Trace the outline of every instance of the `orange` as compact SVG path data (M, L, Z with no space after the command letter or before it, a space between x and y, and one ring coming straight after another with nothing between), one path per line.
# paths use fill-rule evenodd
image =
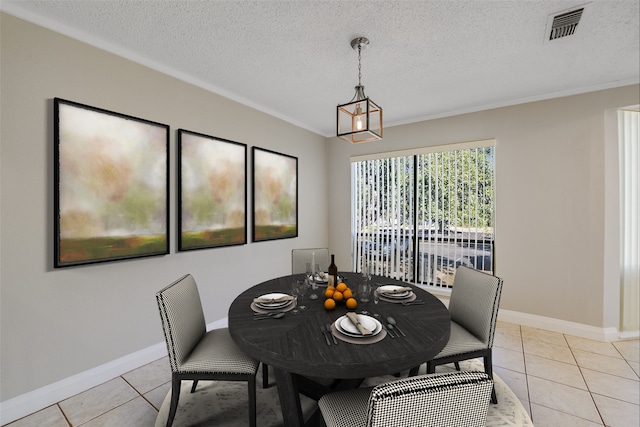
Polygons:
M352 297L353 295L352 291L348 288L343 292L343 295L344 299L348 299Z
M342 282L336 286L336 290L342 292L343 292L348 288L346 284Z
M336 307L336 303L333 299L329 298L325 300L324 304L324 308L327 310L332 310Z
M354 298L348 298L346 302L346 307L349 309L355 309L357 306L357 300Z
M328 287L327 285L327 290L330 290L335 291L335 287L333 285L329 285Z
M334 290L332 289L327 289L325 292L325 297L327 298L331 298L334 294Z
M344 298L344 296L342 292L336 290L333 294L333 299L336 301L342 301Z

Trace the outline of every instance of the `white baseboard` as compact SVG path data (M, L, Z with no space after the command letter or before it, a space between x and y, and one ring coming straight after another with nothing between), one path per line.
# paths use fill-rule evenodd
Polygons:
M536 315L500 309L498 316L498 320L551 331L599 341L609 342L624 339L638 338L638 332L620 332L616 327L609 327L603 328L552 318Z
M167 355L167 349L164 341L144 349L56 382L0 403L0 425L4 425L38 411L87 390L163 357ZM227 327L227 319L223 318L207 325L207 330Z

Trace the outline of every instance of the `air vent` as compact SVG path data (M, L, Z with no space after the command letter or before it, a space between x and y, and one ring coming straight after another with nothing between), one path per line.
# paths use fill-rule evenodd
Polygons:
M548 39L549 41L568 36L574 34L584 10L584 6L579 8L554 16L552 21L550 30L548 34Z

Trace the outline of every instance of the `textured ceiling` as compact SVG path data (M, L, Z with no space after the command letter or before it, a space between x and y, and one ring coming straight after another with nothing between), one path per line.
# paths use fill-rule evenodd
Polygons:
M367 95L384 108L385 127L409 122L640 82L640 2L603 0L547 1L172 1L16 1L2 0L0 8L11 14L68 35L172 75L261 110L325 136L335 135L336 105L351 100L357 80L357 52L350 48L350 40L358 36L368 37L372 43L362 54L362 80ZM544 41L549 16L585 4L585 11L574 35L550 42Z

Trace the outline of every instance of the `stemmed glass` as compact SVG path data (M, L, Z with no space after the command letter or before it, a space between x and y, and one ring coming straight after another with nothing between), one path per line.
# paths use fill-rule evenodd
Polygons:
M317 284L314 276L315 276L310 263L306 263L306 280L308 284L311 288L312 290L309 298L312 300L315 300L319 297L316 293L317 288ZM317 268L317 263L316 266L316 271L318 271Z
M308 284L307 284L306 280L299 280L296 282L298 287L297 291L299 296L300 301L300 305L298 306L300 310L304 310L307 308L304 304L304 296L306 292Z
M358 291L360 300L363 304L363 305L369 302L369 297L371 290L371 276L370 271L366 262L364 261L361 269L362 281L359 287ZM369 314L365 309L361 312L364 314Z
M299 286L298 281L294 281L292 284L292 288L291 290L294 301L295 306L292 311L292 314L297 315L299 312L298 302L299 290Z

